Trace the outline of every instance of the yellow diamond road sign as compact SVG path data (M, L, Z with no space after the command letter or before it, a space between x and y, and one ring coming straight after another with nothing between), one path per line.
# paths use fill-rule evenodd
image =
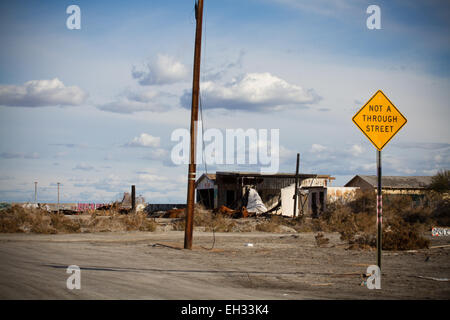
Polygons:
M378 90L372 97L355 115L352 119L357 126L367 137L380 152L383 148L402 127L406 124L407 120L394 105L384 94L381 90Z

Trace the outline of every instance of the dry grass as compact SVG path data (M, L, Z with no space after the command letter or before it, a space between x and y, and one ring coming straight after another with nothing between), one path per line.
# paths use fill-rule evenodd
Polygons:
M326 211L317 220L303 217L292 218L274 215L262 218L233 219L225 215L213 212L200 205L195 205L194 222L194 227L203 227L204 231L231 232L259 231L264 232L284 232L287 226L298 232L339 232L342 240L347 241L350 249L372 249L376 247L376 220L375 197L374 193L358 193L355 200L344 204L340 203L329 204ZM95 211L89 214L69 217L61 214L50 213L37 209L25 209L19 206L15 206L0 211L0 232L66 233L87 232L142 231L154 231L158 225L144 213L121 214L117 208L101 211ZM441 194L435 193L429 193L418 206L409 196L383 196L383 250L405 250L425 248L429 246L429 241L422 237L423 232L429 232L432 226L450 226L450 199ZM174 220L173 229L184 231L185 227L184 209L180 209L175 214L178 219ZM317 245L321 245L325 238L319 236Z
M215 214L210 210L205 209L203 206L196 204L194 211L194 227L204 227L204 230L210 232L210 231L221 232L232 232L234 227L236 223L230 218L225 217L219 214ZM185 230L185 218L181 218L173 224L173 229L176 230L181 231Z
M422 236L423 229L421 225L415 224L405 224L405 221L399 217L392 217L387 220L386 226L383 230L382 240L383 246L383 250L410 250L417 249L428 248L430 244L430 241Z
M427 248L430 242L422 236L423 232L430 231L432 224L436 224L433 205L437 203L443 203L439 199L431 201L425 198L422 204L415 206L413 200L408 196L383 196L383 230L382 241L384 250L409 250L414 249ZM327 231L340 232L342 240L348 241L351 249L372 249L376 247L376 210L374 201L375 197L374 193L358 193L355 200L346 205L340 204L334 204L328 207L327 211L318 219L321 230ZM446 212L447 217L450 212Z
M52 213L38 209L26 209L16 205L6 210L0 211L0 233L15 233L17 232L50 234L63 233L96 232L131 231L154 231L156 228L156 223L146 217L146 213L133 213L126 215L122 215L114 211L97 211L87 215L69 217L62 214Z
M38 209L26 209L16 205L6 210L0 211L0 233L12 233L21 232L26 233L30 232L33 233L54 234L59 232L62 233L73 233L80 232L81 226L79 223L68 218L61 214L51 214L45 211Z

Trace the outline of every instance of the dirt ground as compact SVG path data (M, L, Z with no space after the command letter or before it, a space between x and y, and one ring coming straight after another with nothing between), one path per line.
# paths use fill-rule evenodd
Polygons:
M330 242L321 247L317 246L314 233L279 234L261 232L243 233L222 233L194 232L194 250L182 250L184 235L182 231L149 232L82 233L49 235L29 234L0 234L0 299L234 299L446 299L450 299L450 282L445 280L450 278L450 237L431 237L433 248L409 252L383 252L381 290L370 290L364 285L362 276L369 265L376 263L376 251L345 250L348 245L340 240L338 233L325 233ZM67 273L66 269L70 264L81 267L81 289L70 290L66 288ZM250 242L254 246L244 246ZM445 246L438 249L433 246Z

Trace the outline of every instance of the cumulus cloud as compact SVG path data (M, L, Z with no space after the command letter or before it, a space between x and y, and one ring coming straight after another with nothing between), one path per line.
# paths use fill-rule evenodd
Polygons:
M167 104L161 102L161 99L170 95L164 93L148 90L150 91L138 92L127 92L118 97L115 101L105 104L97 106L100 110L124 114L138 112L142 111L161 112L168 110L169 108Z
M239 77L226 84L220 84L208 81L201 84L201 89L203 97L209 108L214 108L237 109L252 111L263 110L277 110L287 106L302 106L316 102L321 98L311 89L305 89L300 86L289 83L267 72L265 73L249 73ZM191 91L185 91L181 99L181 105L186 108L190 108L191 96Z
M158 54L155 61L149 62L144 65L143 69L139 70L135 67L133 67L132 72L132 77L137 80L138 80L139 84L146 86L149 85L157 85L172 84L187 79L188 73L187 67L180 62L175 60L174 58L167 55L162 54Z
M159 147L160 143L160 137L155 137L146 133L142 133L139 137L135 137L128 143L124 146L133 147Z
M314 153L318 153L323 151L327 149L328 148L324 146L319 144L313 144L311 148L311 152Z
M353 145L350 150L350 152L353 156L357 156L363 153L364 152L363 148L359 145Z
M73 86L66 87L57 77L51 80L34 80L26 82L23 86L11 85L0 85L0 105L5 106L33 107L52 106L74 106L82 104L87 99L87 94L81 89L79 87Z

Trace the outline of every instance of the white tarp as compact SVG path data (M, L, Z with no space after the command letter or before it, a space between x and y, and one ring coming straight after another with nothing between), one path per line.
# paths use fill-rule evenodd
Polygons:
M263 213L267 211L267 209L261 199L258 193L255 189L251 188L250 187L248 197L247 210L248 212Z

